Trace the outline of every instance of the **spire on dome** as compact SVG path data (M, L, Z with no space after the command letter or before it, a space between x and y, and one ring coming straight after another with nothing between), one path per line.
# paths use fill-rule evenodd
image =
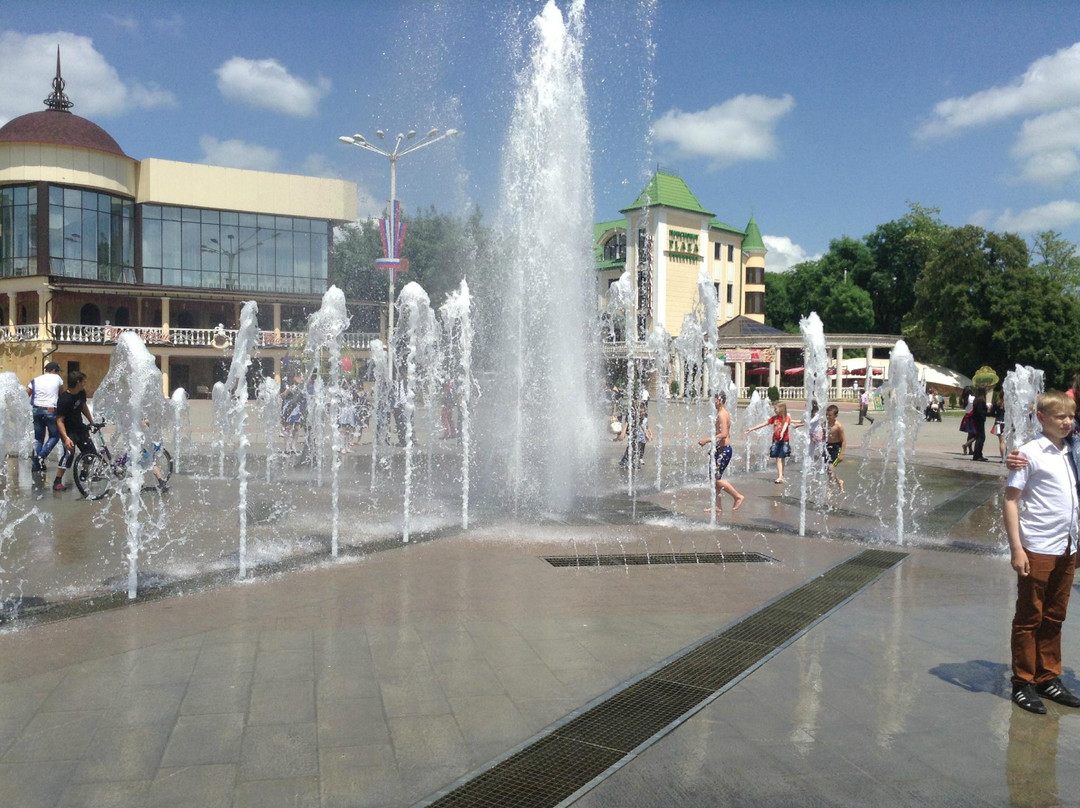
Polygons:
M56 75L52 82L53 93L43 101L47 108L57 111L68 112L74 105L63 92L65 84L61 74L60 49L58 44L57 51L57 58Z

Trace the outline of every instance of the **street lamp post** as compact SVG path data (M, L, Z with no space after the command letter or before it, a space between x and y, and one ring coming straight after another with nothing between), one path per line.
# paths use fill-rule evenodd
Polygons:
M339 136L341 142L371 151L388 159L390 166L390 199L388 237L386 241L387 258L389 265L387 339L388 377L392 385L394 373L393 342L394 314L394 290L398 259L396 239L397 224L396 217L396 163L402 157L441 140L459 134L458 130L451 128L442 133L436 128L432 128L421 141L401 149L402 143L413 140L417 134L414 130L397 134L393 149L388 151L368 141L363 135ZM380 140L385 139L385 131L377 129L376 134Z

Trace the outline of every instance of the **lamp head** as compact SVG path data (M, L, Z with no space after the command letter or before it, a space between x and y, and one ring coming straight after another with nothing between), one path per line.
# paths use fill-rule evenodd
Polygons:
M426 137L430 138L438 135L440 133L439 132L438 128L433 128L427 133Z
M376 134L380 139L384 139L385 137L385 131L380 129L381 130L376 130Z
M409 130L406 134L406 139L412 140L411 139L415 138L416 134L416 130Z
M452 128L445 131L445 136L450 137L456 136L460 133L460 131Z

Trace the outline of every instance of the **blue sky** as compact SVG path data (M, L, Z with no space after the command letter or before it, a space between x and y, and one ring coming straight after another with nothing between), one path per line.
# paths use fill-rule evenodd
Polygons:
M755 214L770 249L768 267L777 269L822 252L836 236L860 237L906 212L908 200L937 207L948 224L972 223L1029 236L1049 227L1080 243L1080 10L1074 2L844 2L724 2L720 0L586 0L586 72L597 220L612 219L637 196L656 164L679 171L704 206L722 220L742 227ZM221 2L3 0L0 4L0 123L39 108L49 91L59 42L72 110L106 128L129 155L338 177L358 182L361 213L378 213L389 193L389 166L379 157L339 143L338 135L454 127L464 132L400 162L397 189L408 211L423 207L463 211L480 204L490 222L497 202L502 148L514 97L514 76L529 41L529 21L543 9L541 0Z

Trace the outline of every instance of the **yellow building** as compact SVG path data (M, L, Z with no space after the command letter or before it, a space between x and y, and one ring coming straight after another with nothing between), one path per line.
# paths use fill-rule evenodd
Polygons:
M58 63L46 110L19 116L0 128L0 370L14 370L23 382L40 373L45 361L59 361L65 375L74 368L87 372L90 392L105 374L118 335L128 329L139 333L160 364L166 393L183 386L192 396L207 395L214 382L224 378L243 301L258 301L262 372L280 377L282 361L299 347L307 314L317 309L327 287L335 227L356 220L356 186L351 182L151 159L134 160L98 125L71 113ZM379 311L374 304L354 317L354 331L346 336L346 346L361 351L379 329Z
M698 306L698 273L703 266L713 282L718 300L718 326L742 315L757 322L764 323L764 278L766 249L754 218L743 230L716 220L713 213L704 209L684 181L670 171L657 171L632 205L620 211L625 218L595 225L597 268L600 278L601 296L628 268L637 268L631 275L636 289L637 331L635 341L642 341L657 324L674 337L680 334L684 317Z

